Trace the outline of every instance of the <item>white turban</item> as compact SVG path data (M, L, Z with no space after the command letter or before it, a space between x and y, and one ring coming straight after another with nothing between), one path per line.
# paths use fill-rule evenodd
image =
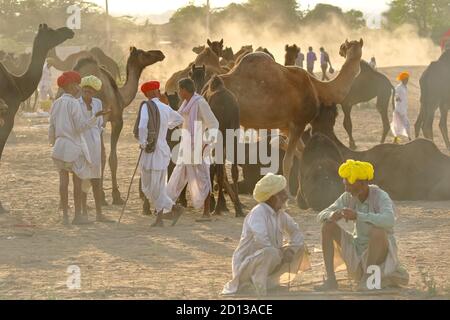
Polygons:
M97 91L100 91L102 87L102 81L98 78L92 75L84 77L81 79L81 83L80 85L82 88L87 86L92 88Z
M253 195L254 199L258 202L265 202L273 196L280 192L286 188L287 182L285 177L281 175L276 175L269 173L264 177L259 181L258 181L254 188Z

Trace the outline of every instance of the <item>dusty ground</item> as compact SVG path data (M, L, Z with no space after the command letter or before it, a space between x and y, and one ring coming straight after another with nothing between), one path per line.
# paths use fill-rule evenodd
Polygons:
M150 218L141 216L136 184L135 183L125 217L121 226L97 224L83 227L61 226L58 210L58 180L50 159L50 149L47 144L45 120L31 120L18 117L15 132L17 141L7 144L0 170L0 197L12 211L0 217L0 299L134 299L216 299L224 284L231 276L231 255L239 239L242 221L229 215L208 223L195 223L199 213L189 209L176 226L162 229L149 229ZM450 229L450 202L397 202L398 218L396 229L401 261L405 264L411 275L410 285L402 290L379 292L375 297L353 293L348 281L342 281L345 291L338 294L313 293L313 285L323 279L323 269L320 247L319 226L312 211L303 211L291 205L289 211L302 228L311 252L313 269L298 278L289 295L277 296L271 298L314 299L341 298L379 298L412 299L439 297L450 298ZM381 120L373 106L354 108L353 114L355 139L362 150L378 143L381 133ZM138 156L131 132L136 105L127 110L125 126L119 145L119 183L124 194ZM410 119L414 122L418 112L418 79L423 67L385 68L391 79L402 69L412 71ZM81 268L81 290L68 290L66 284L70 264ZM105 207L105 213L117 220L121 207ZM244 195L243 199L248 211L255 203L250 197ZM435 130L436 142L443 151L444 146L436 125ZM340 138L346 142L340 119L336 129ZM111 184L108 170L106 187L110 188ZM339 278L345 278L345 274L339 274Z

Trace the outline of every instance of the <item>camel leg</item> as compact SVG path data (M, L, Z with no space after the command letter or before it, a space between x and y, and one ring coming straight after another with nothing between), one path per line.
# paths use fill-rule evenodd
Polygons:
M242 203L240 202L239 195L238 183L239 177L239 170L238 165L236 160L235 162L232 166L231 171L232 174L233 188L231 188L232 192L234 192L235 200L232 199L235 209L235 213L236 217L241 217L245 216L245 215L242 210ZM226 178L224 183L228 184L228 182Z
M216 206L214 211L214 215L221 215L223 211L224 211L228 212L229 210L226 205L226 202L224 194L224 165L220 164L215 164L214 166L216 169L217 176L218 190L218 198Z
M429 139L433 141L433 124L435 113L436 108L434 107L432 108L430 108L426 113L424 119L423 127L422 128L425 138Z
M344 115L343 125L349 137L349 145L350 149L354 150L356 149L356 145L354 139L352 135L352 128L351 113L352 105L342 105L342 108Z
M380 101L380 97L378 97L377 100L377 109L380 113L383 127L382 137L380 143L384 143L389 132L390 128L390 124L388 114L389 99L385 99L385 101Z
M448 113L448 108L445 106L441 104L440 109L441 116L439 126L444 140L446 145L447 149L450 150L450 143L448 133L447 123Z
M123 119L111 123L112 128L111 135L111 149L110 153L109 162L112 178L112 185L113 191L112 189L113 203L115 205L123 205L124 201L121 197L117 181L118 158L117 157L117 146L121 131L123 127Z
M287 186L289 186L290 176L293 163L295 149L296 149L302 133L303 133L306 125L304 124L300 125L296 125L291 122L289 130L289 138L288 147L285 155L283 161L283 172L285 177L287 181ZM289 193L290 195L290 190Z
M108 202L106 200L106 195L104 191L104 185L103 187L104 177L104 171L106 167L106 154L103 135L102 133L101 138L101 171L102 169L101 176L101 188L102 198L101 200L102 206L107 206L108 204Z
M417 119L414 126L415 130L415 136L416 140L418 138L420 134L420 130L422 129L424 117L424 113L423 108L421 108Z

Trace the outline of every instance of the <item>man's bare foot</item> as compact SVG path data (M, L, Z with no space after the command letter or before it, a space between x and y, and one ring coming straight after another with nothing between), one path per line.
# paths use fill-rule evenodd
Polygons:
M151 225L152 229L154 227L164 227L163 219L162 214L158 214L156 219L154 223L152 224Z
M322 285L316 286L313 288L317 291L329 291L338 290L338 284L336 280L336 279L331 278L326 280L325 281Z
M104 223L113 223L116 221L107 218L105 215L101 214L97 214L96 219L97 222Z
M181 215L183 214L184 210L181 206L174 206L172 210L172 226L175 226Z

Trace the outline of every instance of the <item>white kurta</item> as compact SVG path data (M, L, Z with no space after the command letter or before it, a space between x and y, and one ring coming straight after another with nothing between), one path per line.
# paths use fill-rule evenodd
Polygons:
M96 119L95 125L86 130L82 133L85 139L89 152L91 160L90 173L89 177L92 179L100 179L102 174L101 141L101 137L103 129L104 124L102 115ZM93 97L91 104L91 110L89 110L85 102L81 96L79 99L81 106L82 113L84 120L82 121L87 122L99 112L102 111L102 100Z
M192 132L190 126L189 114L182 114L184 120L182 128L182 132L180 147L178 157L178 162L169 180L167 188L169 197L176 201L184 188L188 183L188 189L194 208L198 209L202 207L205 200L211 191L211 187L209 165L202 156L202 152L206 146L214 144L217 138L217 131L219 127L219 123L212 111L207 101L201 96L194 104L191 112L197 111L197 117L195 129L194 142L191 138ZM204 139L207 130L211 134L208 139ZM186 104L186 100L180 109ZM194 149L194 145L200 147ZM199 151L198 155L194 150Z
M410 136L410 124L407 113L408 109L408 95L407 88L402 82L396 87L395 100L395 109L393 115L393 119L391 125L391 129L395 137L403 136L409 138Z
M259 294L263 294L270 288L280 284L282 282L286 282L285 275L290 272L293 276L290 280L294 280L295 276L299 270L305 270L310 267L308 257L305 251L304 238L297 224L286 212L282 211L277 213L270 206L265 203L260 203L248 214L244 221L241 238L238 246L233 255L232 262L232 280L225 285L222 294L233 294L237 293L239 289L250 283L254 285ZM288 246L296 252L293 261L289 264L282 265L283 248ZM284 243L283 233L288 236L289 241Z
M40 100L46 100L50 97L51 98L53 98L53 94L51 86L52 82L51 81L51 71L46 62L43 67L43 70L41 79L38 86L38 91Z
M52 157L57 167L58 171L63 169L74 172L80 179L89 179L90 171L91 159L86 141L82 133L92 127L96 124L96 118L93 117L87 120L83 116L79 100L68 94L64 94L53 103L50 114L49 141L53 148Z
M162 209L165 212L171 212L174 202L167 194L167 168L171 159L171 155L170 148L167 142L166 136L169 129L173 129L183 123L183 117L169 106L155 98L151 100L157 105L160 115L160 127L157 141L155 151L151 153L147 153L143 151L140 162L142 191L159 213ZM147 107L145 105L141 110L139 128L139 142L141 146L146 145L148 134L148 126L149 116Z

